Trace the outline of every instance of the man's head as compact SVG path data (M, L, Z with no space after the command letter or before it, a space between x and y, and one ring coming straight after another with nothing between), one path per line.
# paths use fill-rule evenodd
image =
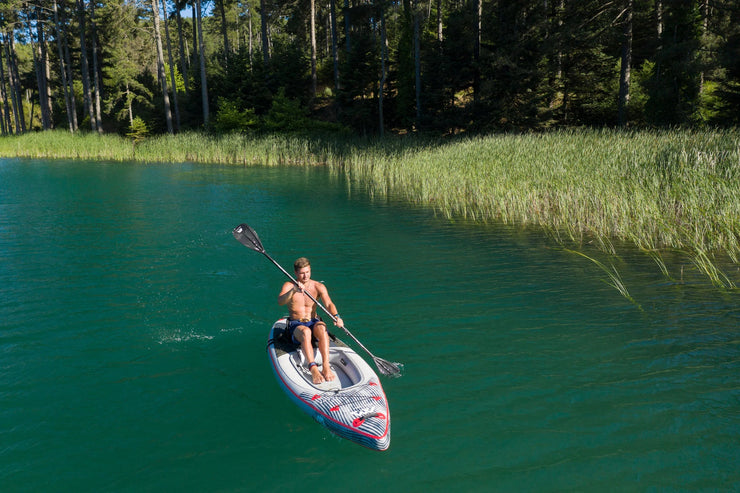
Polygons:
M296 275L296 279L300 282L305 282L310 279L311 271L310 263L308 259L304 257L299 257L294 263L294 271Z

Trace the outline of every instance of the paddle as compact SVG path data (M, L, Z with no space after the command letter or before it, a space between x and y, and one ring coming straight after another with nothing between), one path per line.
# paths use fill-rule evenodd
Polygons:
M233 229L233 234L235 239L247 247L265 256L287 276L293 283L297 285L297 281L276 261L266 252L256 232L248 224L242 224ZM353 335L349 331L346 327L343 327L344 332L356 342L374 361L378 369L383 375L390 376L401 376L401 370L399 363L395 363L385 360L374 355ZM317 300L308 292L304 291L314 303L315 303L335 322L338 320Z

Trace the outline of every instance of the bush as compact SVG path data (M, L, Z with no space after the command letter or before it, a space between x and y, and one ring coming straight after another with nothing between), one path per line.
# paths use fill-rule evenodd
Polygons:
M347 132L345 128L339 124L314 120L309 117L309 110L301 105L298 100L288 98L285 94L285 90L282 87L274 98L270 109L263 119L263 128L270 132L298 132L302 133L311 132L321 132L342 133Z
M225 133L233 131L244 132L257 125L258 119L253 109L240 110L236 102L228 100L224 98L219 98L218 103L218 111L212 123L213 128L216 132Z
M307 116L307 110L301 106L298 100L291 99L286 96L284 88L281 88L273 100L272 106L264 118L264 126L267 131L294 131L305 130L309 125L309 120Z
M137 116L132 120L129 131L126 136L130 138L135 142L139 142L145 138L149 135L149 130L146 124L142 118Z

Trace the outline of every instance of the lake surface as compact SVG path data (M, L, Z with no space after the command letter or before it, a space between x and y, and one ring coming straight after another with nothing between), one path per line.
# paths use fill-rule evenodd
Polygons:
M5 491L176 491L181 492L282 491L730 491L740 484L740 295L714 289L703 282L668 282L650 258L629 254L618 266L635 304L619 294L596 264L559 248L540 232L446 221L430 212L392 201L378 202L324 170L249 168L0 159L0 490ZM285 311L275 303L284 276L265 258L234 241L230 230L243 221L256 228L268 252L288 270L298 255L311 258L314 279L324 281L352 333L378 356L405 364L404 377L383 380L393 418L390 450L376 453L333 436L293 405L276 384L265 351L268 328Z

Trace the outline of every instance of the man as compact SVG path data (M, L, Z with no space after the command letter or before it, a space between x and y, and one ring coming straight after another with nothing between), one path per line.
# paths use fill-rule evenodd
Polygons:
M290 281L283 285L277 300L279 305L287 305L289 312L289 332L294 342L300 345L308 361L308 366L315 384L335 380L336 376L329 366L329 338L325 323L318 318L316 312L317 306L307 293L317 300L321 301L328 311L333 314L336 320L335 325L340 328L344 326L334 304L331 300L326 287L321 283L311 279L311 267L307 258L301 257L295 261L294 266L295 277L297 285ZM312 336L318 340L318 348L322 357L323 365L321 372L314 360L314 351L312 343Z

